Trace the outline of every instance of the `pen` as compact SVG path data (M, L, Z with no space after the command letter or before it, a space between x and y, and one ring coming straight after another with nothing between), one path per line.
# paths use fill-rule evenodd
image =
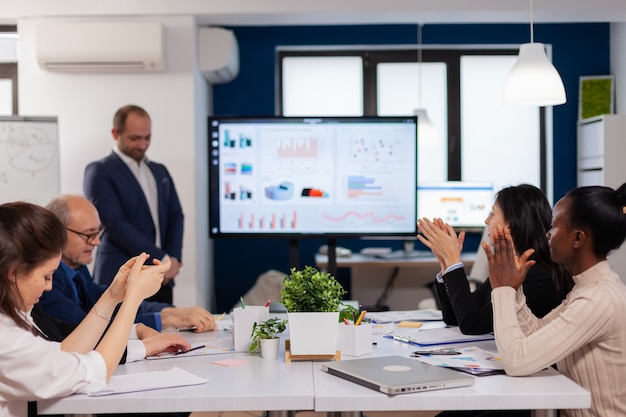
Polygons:
M453 349L436 349L438 350L426 351L414 351L413 354L416 355L459 355L462 353Z
M218 321L222 320L225 316L226 312L223 312L221 315L214 319L217 321Z
M206 347L205 345L201 345L192 348L186 351L183 351L175 352L174 355L178 355L183 354L196 350Z
M265 307L269 307L271 300L272 299L268 299L265 305Z
M393 335L391 338L394 340L403 342L408 343L414 343L412 339L408 337L402 336Z
M343 321L346 325L350 325L350 323L347 319L347 317L346 319L344 316Z
M243 298L244 297L240 297L240 302L242 310L243 309L245 309L245 304Z
M360 324L364 317L367 311L366 310L362 310L360 314L355 323L355 326L361 325Z
M190 327L186 327L178 328L177 331L182 332L195 332L197 328L195 327L197 326L188 326Z

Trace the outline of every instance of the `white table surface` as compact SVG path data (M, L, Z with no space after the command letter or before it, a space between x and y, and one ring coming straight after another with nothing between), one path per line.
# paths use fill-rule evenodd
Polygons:
M38 414L83 414L133 412L231 411L278 410L312 410L314 406L314 392L311 361L286 364L284 360L284 347L280 348L279 359L273 360L262 359L259 355L253 355L246 353L234 353L155 360L145 360L118 366L115 375L122 375L137 372L163 371L175 366L186 370L200 377L209 379L207 384L97 397L89 397L83 394L78 394L60 399L38 401ZM217 337L231 338L232 334L222 330L203 334L184 333L186 338L193 344L213 340ZM210 363L224 358L235 358L247 361L245 365L227 367Z
M589 408L591 404L590 393L552 368L544 370L531 377L512 377L505 375L499 375L476 377L473 386L390 396L342 379L322 371L320 363L314 363L315 411L351 411L356 410L379 411L446 410L531 409ZM379 337L372 354L358 357L359 358L394 355L409 356L411 352L421 348L410 344ZM476 346L489 351L497 351L494 341L439 346L444 347ZM342 360L358 359L352 357L342 356ZM437 348L433 346L427 349Z
M373 411L523 409L590 408L591 394L552 368L530 377L511 377L504 375L476 377L474 386L389 396L329 374L320 369L322 361L292 361L289 365L284 362L284 343L277 360L268 360L246 353L234 353L136 362L119 366L115 375L165 370L177 366L200 377L209 378L208 384L97 397L78 394L63 398L38 402L38 414L82 414L134 412L233 411L247 411L264 410L280 412L294 410L312 410L324 412ZM378 336L373 336L376 343L372 353L358 358L392 355L408 355L418 347ZM185 333L192 344L214 340L218 337L231 338L230 332L220 331L201 334ZM245 365L229 367L212 364L212 361L233 357L247 361ZM475 345L487 350L496 351L494 341L444 346L458 347ZM356 358L342 355L342 361Z

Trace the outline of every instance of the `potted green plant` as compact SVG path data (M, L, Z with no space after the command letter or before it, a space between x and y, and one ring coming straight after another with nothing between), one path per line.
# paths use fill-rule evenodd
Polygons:
M282 320L276 317L275 317L259 323L255 322L253 325L251 336L252 341L249 350L251 353L256 351L260 348L262 356L269 359L273 359L277 358L279 343L280 340L279 335L286 330L287 320Z
M303 270L291 269L289 274L283 281L284 286L281 292L281 302L285 307L288 313L290 341L290 350L292 355L332 355L336 353L337 339L337 324L339 320L339 307L346 292L341 285L330 273L320 271L313 267L307 265Z

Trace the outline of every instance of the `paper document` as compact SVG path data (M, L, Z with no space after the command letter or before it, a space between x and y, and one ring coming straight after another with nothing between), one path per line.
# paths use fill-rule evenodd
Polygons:
M447 355L417 356L418 360L427 364L445 367L449 367L457 370L480 376L498 374L504 373L504 366L502 361L498 354L491 352L490 352L474 346L470 347L454 349L462 354L456 355Z
M422 330L414 330L405 328L396 330L393 334L384 336L384 337L420 346L426 346L447 344L456 343L462 343L479 341L494 340L494 336L492 333L481 335L465 335L455 326L436 329Z
M379 312L367 312L365 317L368 321L372 321L376 323L385 323L407 321L438 321L442 320L442 314L440 310L432 309L423 309L421 310L389 311Z
M208 379L199 377L180 368L174 367L167 371L145 372L127 375L112 376L109 381L105 389L100 391L87 393L88 396L100 396L150 390L176 387L202 384L208 382Z
M196 348L197 349L186 352L165 352L146 357L146 359L151 360L161 359L178 358L194 356L201 356L235 352L232 343L228 343L223 340L219 339L211 342L200 343L199 345L204 345L204 347L198 349L196 345L192 345L192 349Z

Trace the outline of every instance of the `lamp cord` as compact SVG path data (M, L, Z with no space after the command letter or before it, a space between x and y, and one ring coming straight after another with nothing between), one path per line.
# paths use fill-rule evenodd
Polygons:
M417 24L417 38L418 46L417 50L418 72L418 92L419 108L422 108L422 50L422 24Z
M530 43L534 43L534 33L533 14L533 0L530 0Z

